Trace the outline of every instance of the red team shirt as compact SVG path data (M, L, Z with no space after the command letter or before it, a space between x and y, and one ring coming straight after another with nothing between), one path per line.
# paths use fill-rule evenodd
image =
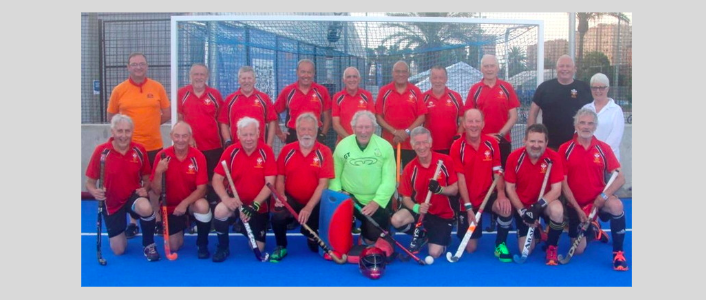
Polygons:
M463 116L463 105L461 96L457 92L450 90L447 86L441 98L436 98L431 89L423 94L422 98L427 108L427 112L424 125L431 133L433 142L432 146L432 150L449 150L453 141L453 137L458 133L458 117Z
M512 85L507 82L497 79L495 86L491 88L487 85L482 80L471 87L467 96L464 108L464 111L469 109L476 108L482 111L484 115L485 125L482 131L483 134L495 133L499 132L509 119L508 112L510 109L520 107L520 104ZM511 141L509 130L505 136L506 141Z
M177 109L178 113L183 115L184 119L192 128L193 136L196 146L199 150L206 151L221 148L222 143L218 121L220 110L223 106L223 100L221 94L215 89L207 86L203 94L199 97L195 95L192 84L179 89L178 96Z
M375 105L375 109L376 113L382 115L388 124L398 130L408 129L419 116L427 113L427 108L421 98L422 92L414 85L407 82L407 87L403 93L398 93L395 87L395 83L393 82L382 87L379 92ZM393 143L393 134L386 130L382 130L382 137L395 147L397 146ZM401 144L401 149L411 150L412 148L408 139Z
M281 151L277 163L277 167L278 175L285 175L285 191L294 198L294 200L303 205L307 204L311 198L321 178L326 178L330 179L335 177L331 149L316 141L312 150L305 158L300 150L299 142L294 142L284 146Z
M140 144L133 142L132 141L125 155L124 155L115 150L112 144L113 136L105 143L97 146L93 153L86 171L86 176L96 180L100 179L100 158L104 149L109 149L105 162L104 173L104 179L105 181L103 185L106 189L106 200L105 202L108 214L112 214L116 212L124 205L135 190L142 187L142 176L151 174L151 165L147 157L145 148Z
M244 150L241 143L238 142L227 148L221 156L220 161L226 160L237 192L243 205L250 205L265 185L265 176L277 176L277 168L274 154L270 147L260 141L257 147L249 156ZM224 177L224 186L229 187L228 179L220 162L214 170L214 174L218 174ZM258 213L263 213L268 211L267 205L261 205Z
M550 184L559 183L563 181L564 175L560 157L557 152L551 149L547 148L542 156L538 159L536 163L532 164L529 155L526 151L526 147L522 147L512 152L508 157L504 178L505 181L516 185L516 191L519 198L525 207L533 204L538 201L545 174L548 169L547 159L552 162L552 168L547 183L547 187L545 190L545 195L550 189Z
M462 173L465 177L465 183L468 190L469 198L473 206L477 211L494 179L493 174L501 170L499 147L497 140L481 134L481 141L478 150L474 149L464 138L457 139L453 144L450 151L450 155L453 161L455 172ZM463 207L463 201L460 201L460 207Z
M334 95L331 106L332 116L340 118L340 124L348 134L353 134L353 130L351 126L352 117L357 112L363 110L367 110L375 114L375 106L372 95L368 90L358 89L355 95L351 95L344 89ZM342 138L338 136L337 142L339 142Z
M603 190L606 184L604 175L611 172L620 167L620 164L613 153L609 145L599 140L594 136L588 149L584 149L577 141L577 135L575 134L573 139L561 145L559 151L568 184L578 204L582 207L588 204L592 204L596 198Z
M453 169L453 162L450 156L433 152L431 162L428 168L423 167L417 156L408 164L405 167L402 174L403 178L400 184L399 191L403 196L411 197L417 203L422 203L426 200L426 196L429 191L428 186L435 172L438 160L441 159L443 163L440 174L437 180L441 186L445 187L453 184L458 181L456 173ZM429 213L445 219L452 219L454 215L448 196L437 194L432 194L430 201Z
M280 93L274 106L277 114L281 113L289 108L288 118L286 124L288 128L296 129L296 120L299 115L306 112L310 112L314 114L318 120L318 125L320 129L323 125L321 118L322 112L331 110L331 101L327 88L321 85L313 82L307 94L303 94L296 82L285 87Z
M265 136L267 127L267 123L278 120L271 100L267 94L255 89L249 97L244 95L239 88L239 90L228 96L220 113L218 119L219 122L230 126L231 139L234 141L238 140L238 133L237 122L244 117L251 117L259 121L260 140L264 143L267 141Z
M167 206L168 213L173 213L175 207L196 190L197 186L207 184L208 180L207 166L204 154L196 148L190 147L186 157L182 162L177 158L173 145L157 153L155 160L155 165L160 159L163 152L169 160L168 168L162 176L166 176L166 184L167 188L166 192ZM155 168L153 168L150 178L150 182L154 180L155 172Z

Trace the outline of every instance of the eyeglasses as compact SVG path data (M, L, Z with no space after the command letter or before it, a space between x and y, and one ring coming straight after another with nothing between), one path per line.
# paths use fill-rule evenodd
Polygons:
M594 86L590 88L592 89L590 90L597 91L602 91L606 89L607 88L609 87L605 86Z
M147 63L132 63L128 65L131 67L146 67L147 65Z

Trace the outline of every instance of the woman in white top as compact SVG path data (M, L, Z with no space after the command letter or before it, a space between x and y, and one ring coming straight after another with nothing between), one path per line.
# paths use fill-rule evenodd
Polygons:
M620 145L624 130L625 123L623 111L619 105L617 105L613 99L607 96L610 88L609 80L607 76L601 73L597 73L590 78L590 87L594 101L584 106L584 107L592 110L598 114L598 125L594 134L597 139L609 144L617 159L620 160Z

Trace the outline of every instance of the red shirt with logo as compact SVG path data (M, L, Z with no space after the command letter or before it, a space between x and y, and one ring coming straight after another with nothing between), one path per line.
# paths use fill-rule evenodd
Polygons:
M264 143L259 142L256 148L251 154L247 154L243 148L241 143L238 142L227 148L221 156L220 161L226 161L232 177L236 190L241 201L245 205L250 205L260 192L265 185L265 176L277 176L277 168L274 154L271 148ZM218 174L224 177L223 182L228 190L230 187L223 167L220 162L214 170L214 174ZM268 211L267 205L261 205L259 212L263 213Z
M553 164L551 169L545 190L545 195L550 189L551 184L562 182L564 177L563 169L560 157L557 152L549 148L547 148L541 157L533 164L524 146L509 154L504 175L504 181L515 184L516 192L521 202L526 207L537 202L540 196L541 187L550 162Z
M354 95L350 95L345 89L334 95L331 108L332 116L340 118L340 123L344 130L349 134L353 134L353 130L351 126L351 122L354 114L359 111L363 110L367 110L375 114L375 105L373 101L372 95L368 90L358 89ZM338 136L337 142L341 140L341 136Z
M306 112L311 112L317 117L319 129L324 125L321 119L322 112L331 110L331 100L327 88L312 81L308 94L304 94L299 88L298 81L285 87L278 96L277 100L274 105L277 114L281 113L287 109L290 111L287 115L286 127L296 129L296 120L299 115Z
M431 151L432 156L430 165L425 168L416 156L409 164L404 167L399 189L400 194L407 197L411 197L413 201L420 204L424 202L429 191L428 188L429 183L433 176L436 169L438 160L442 160L442 164L441 171L437 180L442 188L451 185L458 181L457 175L453 168L453 162L450 156ZM453 218L454 212L448 197L444 195L436 194L432 194L430 201L430 207L428 213L447 219Z
M427 108L422 99L422 92L414 85L408 82L403 94L396 91L395 82L391 82L380 89L375 105L376 113L383 116L383 118L389 125L398 130L407 130L418 117L427 113ZM395 147L397 146L393 143L393 134L386 130L382 130L382 137ZM408 139L401 144L401 149L411 150L412 148Z
M202 152L193 147L189 147L187 155L184 160L179 160L176 155L174 147L171 146L159 152L155 159L155 165L161 158L163 152L169 160L168 168L162 176L166 176L166 191L167 207L168 213L172 213L177 205L194 192L199 185L204 185L208 183L208 176L206 160ZM150 182L154 180L155 172L155 168L153 168L150 178Z
M251 117L259 121L260 141L266 143L266 129L267 123L278 120L272 102L268 95L256 89L254 89L250 96L246 96L239 90L227 96L224 106L219 115L218 122L229 125L230 129L231 138L234 142L238 140L238 133L237 122L244 117Z
M108 214L112 214L119 210L127 201L132 194L136 190L142 187L142 176L151 174L151 165L148 159L145 148L140 144L131 142L126 153L122 154L114 149L112 142L115 138L111 137L106 143L98 145L93 152L86 171L86 177L98 180L100 179L100 161L103 151L108 149L106 157L104 169L104 183L106 200L105 202Z
M500 155L498 142L494 139L481 134L479 147L476 150L471 144L467 142L465 137L456 140L453 144L450 151L450 155L454 163L454 171L461 173L465 176L465 183L468 190L469 198L476 211L482 202L494 179L494 173L500 172L502 169L500 161ZM460 201L460 205L463 206L463 201Z
M304 205L308 203L318 185L321 178L326 178L330 179L335 177L331 150L326 146L316 141L311 152L305 157L301 151L298 141L286 145L282 148L277 161L277 167L278 175L283 175L285 178L285 192L290 195L299 203Z
M446 87L444 92L440 98L436 97L431 89L424 93L422 97L427 109L424 126L431 132L432 140L432 150L449 150L453 141L453 137L458 133L458 117L463 116L463 101L459 93L451 90Z
M616 169L620 168L620 164L613 153L609 145L597 139L593 136L590 144L587 149L579 144L577 135L575 134L573 139L561 145L558 152L563 161L562 162L568 185L572 192L578 204L582 206L593 203L597 196L602 192L606 185L605 175L612 172Z
M207 86L201 96L196 96L192 85L188 85L178 90L177 109L178 113L183 115L183 120L191 126L196 146L199 150L204 151L222 148L222 143L218 118L220 110L223 106L223 100L221 94L214 88Z
M507 122L509 118L508 112L511 109L520 107L520 103L516 94L511 84L502 80L498 79L493 87L488 86L481 78L481 81L473 85L468 93L464 107L464 111L473 108L477 108L483 112L484 116L485 125L481 133L485 134L498 133ZM511 141L511 135L509 130L505 136L506 140Z

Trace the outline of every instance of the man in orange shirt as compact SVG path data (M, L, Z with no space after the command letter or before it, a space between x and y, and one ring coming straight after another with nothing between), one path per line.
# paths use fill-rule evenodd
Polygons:
M163 144L159 126L169 121L171 117L170 110L170 101L162 84L147 77L148 65L144 54L136 52L129 55L127 68L129 73L128 79L117 85L112 91L108 105L107 112L108 120L118 113L130 116L134 124L134 132L133 141L145 147L150 164L154 162L156 154L162 150ZM130 223L126 229L126 238L132 238L137 234L138 230L135 220L131 218ZM154 210L158 211L158 195L150 192L150 200ZM157 215L157 233L161 235L161 216Z

